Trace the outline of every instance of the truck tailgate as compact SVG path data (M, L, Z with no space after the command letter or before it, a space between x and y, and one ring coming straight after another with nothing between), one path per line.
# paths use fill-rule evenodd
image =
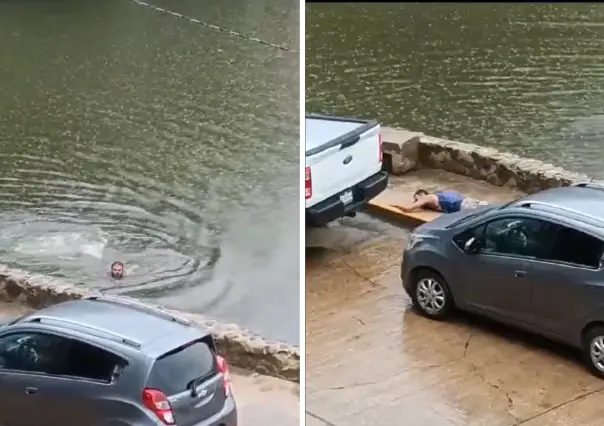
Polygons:
M333 126L330 132L327 125L321 134L335 137L323 140L321 144L307 142L306 159L306 167L310 169L312 184L312 196L306 200L306 207L309 207L343 191L372 176L380 171L382 166L380 126L377 122L355 121L347 121L348 127L341 125L347 119L325 118L316 119L339 121L338 126ZM334 128L349 130L347 132L339 135L333 132ZM316 123L314 123L315 132L310 132L311 136L318 133ZM307 133L309 128L308 117L307 119Z

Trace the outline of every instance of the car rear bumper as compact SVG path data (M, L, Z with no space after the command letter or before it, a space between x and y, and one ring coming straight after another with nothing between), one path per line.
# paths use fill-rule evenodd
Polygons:
M378 195L387 188L388 178L388 173L385 171L380 171L361 182L313 206L306 209L305 219L307 226L322 226L332 221L357 211L361 209L364 204ZM344 204L339 197L348 191L352 191L353 199L349 204Z
M234 398L231 395L226 401L224 407L220 412L208 419L202 422L195 425L196 426L238 426L238 417L236 405Z
M235 407L233 405L233 409L225 413L222 419L219 420L212 424L212 426L237 426L238 424L238 420L237 411Z

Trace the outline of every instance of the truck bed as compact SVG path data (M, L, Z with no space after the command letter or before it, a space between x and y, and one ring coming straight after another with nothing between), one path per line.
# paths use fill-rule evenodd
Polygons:
M351 139L359 136L368 130L377 125L377 121L372 121L353 118L336 117L316 114L307 114L305 121L306 134L305 147L306 157L314 155L341 143L347 139Z
M305 147L308 149L313 149L330 141L340 136L356 130L365 125L367 123L348 121L341 121L332 119L330 125L326 125L327 123L323 120L319 120L315 118L307 118L308 121L314 121L318 124L309 126L310 131L309 140L315 144Z

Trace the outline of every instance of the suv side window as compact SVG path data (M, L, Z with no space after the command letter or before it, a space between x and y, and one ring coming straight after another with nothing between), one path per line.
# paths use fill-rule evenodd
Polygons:
M467 229L459 234L458 234L453 237L453 241L459 248L463 250L465 244L471 237L478 238L484 235L485 223L478 226L473 228Z
M61 360L62 342L60 337L48 334L27 332L29 333L18 333L7 335L0 337L0 370L9 370L34 373L51 374L57 369L57 363Z
M485 247L482 251L487 252L521 256L541 258L548 255L557 234L557 225L553 224L537 219L519 217L517 218L506 218L492 221L486 225L484 237Z
M5 370L73 377L97 381L110 382L121 370L127 363L117 356L100 348L75 340L51 334L36 332L24 332L11 334L0 337L0 370Z
M604 242L601 240L578 230L562 226L559 226L559 231L548 260L552 260L567 263L593 268L598 268L604 251Z
M127 364L124 359L112 353L93 345L88 344L80 341L69 339L63 339L69 342L69 344L60 370L54 374L109 383L116 379Z
M468 238L474 237L483 241L482 253L492 253L541 258L549 255L557 233L557 225L537 219L521 217L505 217L507 218L496 219L465 232L456 237L456 244L462 248Z

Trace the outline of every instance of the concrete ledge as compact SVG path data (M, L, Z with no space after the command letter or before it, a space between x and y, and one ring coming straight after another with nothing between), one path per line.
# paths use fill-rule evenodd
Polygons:
M574 182L593 180L587 175L571 172L559 167L537 160L520 157L514 154L501 152L496 149L433 137L402 129L383 127L384 153L389 157L386 162L392 174L401 174L414 169L427 168L438 169L462 175L498 186L517 189L527 193L531 193L550 188L569 185Z
M268 341L250 331L233 324L223 324L200 315L171 310L159 307L209 329L215 337L219 352L225 356L232 365L245 369L299 383L300 377L300 353L298 347L275 341ZM99 292L81 287L77 287L47 276L32 274L0 264L0 301L24 303L33 308L38 309L65 301L77 299L88 296L101 294Z

